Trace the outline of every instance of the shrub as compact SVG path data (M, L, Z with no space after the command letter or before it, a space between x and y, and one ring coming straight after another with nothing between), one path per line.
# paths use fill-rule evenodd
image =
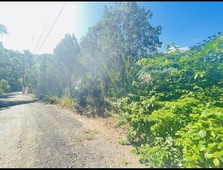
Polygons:
M59 97L57 96L52 96L48 98L48 102L51 104L58 104L59 102Z
M9 93L11 88L8 82L9 81L7 81L3 79L0 81L0 94L3 93Z
M128 140L137 144L134 152L139 154L141 162L151 167L169 167L192 168L216 168L223 167L223 123L223 83L222 79L223 75L223 66L222 62L223 56L222 44L223 38L219 37L209 43L200 51L174 52L167 54L158 55L151 58L141 59L138 63L141 67L138 75L138 79L131 85L136 88L127 94L127 95L120 99L121 103L118 107L121 114L121 118L120 122L127 122L129 125Z
M59 101L59 105L63 107L70 108L72 108L75 104L76 103L75 100L68 96L63 96Z

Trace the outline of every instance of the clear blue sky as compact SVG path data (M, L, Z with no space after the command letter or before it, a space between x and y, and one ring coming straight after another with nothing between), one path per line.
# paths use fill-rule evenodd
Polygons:
M141 6L145 7L147 9L151 9L153 16L150 22L152 26L156 26L161 25L163 29L160 38L164 45L167 43L171 42L181 47L188 47L202 41L208 37L213 35L220 31L221 33L223 30L223 2L198 2L200 1L195 2L191 1L192 2L173 2L175 1L169 2L162 1L158 2L146 1L144 2L136 2ZM89 22L94 23L99 19L102 14L103 10L103 6L108 3L98 2L93 2L88 4L92 12L98 11L98 13L91 16L95 18L90 18Z
M223 2L201 2L196 2L138 2L138 4L147 8L151 9L153 16L151 20L151 25L160 25L163 27L162 34L159 39L164 43L172 42L181 47L189 46L194 45L199 42L200 42L208 37L213 35L220 31L221 33L223 30Z

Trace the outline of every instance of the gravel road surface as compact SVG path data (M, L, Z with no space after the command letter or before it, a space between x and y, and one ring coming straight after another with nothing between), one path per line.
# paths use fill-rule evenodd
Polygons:
M82 117L68 110L52 105L44 104L38 101L31 95L24 95L19 92L0 95L0 167L3 168L55 168L99 168L126 167L143 168L144 166L140 164L137 157L130 152L130 147L119 144L114 133L105 127L97 121Z

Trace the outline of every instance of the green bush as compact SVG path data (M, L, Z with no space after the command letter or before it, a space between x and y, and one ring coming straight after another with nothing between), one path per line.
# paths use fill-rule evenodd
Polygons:
M176 141L178 146L183 148L183 163L185 167L201 167L216 168L223 167L223 129L222 125L223 119L223 109L219 107L212 107L208 108L203 108L201 114L193 114L189 115L194 119L187 126L176 133L178 137Z
M72 108L75 104L76 103L75 100L68 96L63 96L59 101L59 105L63 107L70 108Z
M5 93L9 93L11 88L8 82L9 81L7 81L3 79L0 81L0 94Z
M136 144L135 153L139 154L140 161L150 167L169 167L192 168L216 168L223 167L223 153L222 149L223 145L223 79L223 65L221 61L223 60L223 39L221 36L210 42L200 51L174 52L167 54L162 54L147 58L142 59L137 63L141 68L138 74L138 80L135 80L132 85L135 89L131 91L124 97L119 100L121 104L117 107L121 113L119 122L128 123L129 125L128 140Z
M59 102L59 97L57 96L52 96L48 98L48 102L51 104L58 104Z

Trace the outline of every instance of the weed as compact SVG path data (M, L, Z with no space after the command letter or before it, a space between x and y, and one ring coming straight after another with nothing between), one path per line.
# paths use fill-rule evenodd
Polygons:
M75 101L75 100L67 96L63 96L59 101L59 105L63 107L70 108L74 106L76 102Z
M125 158L121 158L120 160L120 163L125 166L127 166L129 164L129 160L128 159L124 157Z
M84 140L90 141L95 139L96 138L96 134L98 134L98 131L95 129L94 129L87 128L83 130L83 134L80 139L83 141Z

